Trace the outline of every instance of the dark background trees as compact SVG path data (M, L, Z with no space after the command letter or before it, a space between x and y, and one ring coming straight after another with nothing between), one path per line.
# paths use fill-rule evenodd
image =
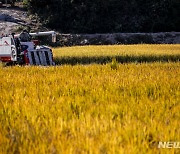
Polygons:
M102 33L125 32L155 32L180 31L180 0L24 0L27 7L30 12L39 16L43 24L50 28L58 30L65 33Z

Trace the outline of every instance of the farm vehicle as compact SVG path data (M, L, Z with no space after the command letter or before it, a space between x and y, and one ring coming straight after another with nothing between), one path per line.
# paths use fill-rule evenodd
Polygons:
M21 37L21 34L16 34L18 35L10 34L12 35L0 36L0 61L9 64L29 65L43 65L41 66L55 65L55 63L53 61L53 55L52 50L48 47L43 45L39 45L39 40L32 40L31 42L31 39L27 40L23 40ZM51 35L52 37L52 42L56 42L56 34L54 31L50 31L48 32L42 32L32 33L28 33L30 37L37 36L42 36Z

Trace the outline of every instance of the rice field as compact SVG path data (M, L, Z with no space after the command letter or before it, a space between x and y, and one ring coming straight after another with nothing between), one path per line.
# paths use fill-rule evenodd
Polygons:
M151 153L180 153L180 148L162 149L157 148L160 141L180 141L180 64L179 60L180 54L180 45L132 45L130 46L93 46L58 48L53 49L55 60L58 65L54 67L40 67L36 66L32 67L26 66L0 67L0 153L4 154L9 153L47 153L54 154L58 153L77 154L85 153L92 154ZM154 57L155 62L149 58ZM92 60L95 56L96 60ZM83 60L82 64L79 60Z
M180 58L180 46L179 44L175 45L147 45L143 44L145 45L125 45L103 46L80 46L76 47L60 48L55 48L54 50L55 60L57 64L68 64L72 65L81 64L90 64L94 63L99 64L104 64L112 62L113 57L114 58L120 63L136 63L157 62L179 62Z

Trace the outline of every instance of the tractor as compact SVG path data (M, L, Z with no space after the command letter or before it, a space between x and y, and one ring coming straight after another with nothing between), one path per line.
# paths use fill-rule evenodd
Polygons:
M21 41L20 36L20 34L14 35L16 34L12 34L8 35L4 35L0 36L0 61L9 64L29 65L35 65L50 66L55 65L54 61L53 60L53 55L52 50L48 47L43 45L39 45L39 41L38 40L26 41ZM50 32L45 32L29 33L30 36L40 36L51 35L52 37L52 42L56 42L56 33L53 31L48 31Z

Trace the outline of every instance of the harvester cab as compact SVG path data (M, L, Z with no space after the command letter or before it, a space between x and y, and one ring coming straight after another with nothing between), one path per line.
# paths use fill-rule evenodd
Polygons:
M55 65L54 61L53 60L53 55L52 51L49 47L42 45L38 45L38 40L28 41L22 41L20 38L20 34L15 35L11 34L13 35L1 36L0 39L0 61L8 63L18 64L33 65L39 65L46 66ZM31 33L28 35L33 36L40 36L51 35L52 37L52 42L56 42L56 33L53 31L48 31L50 32L45 32Z

